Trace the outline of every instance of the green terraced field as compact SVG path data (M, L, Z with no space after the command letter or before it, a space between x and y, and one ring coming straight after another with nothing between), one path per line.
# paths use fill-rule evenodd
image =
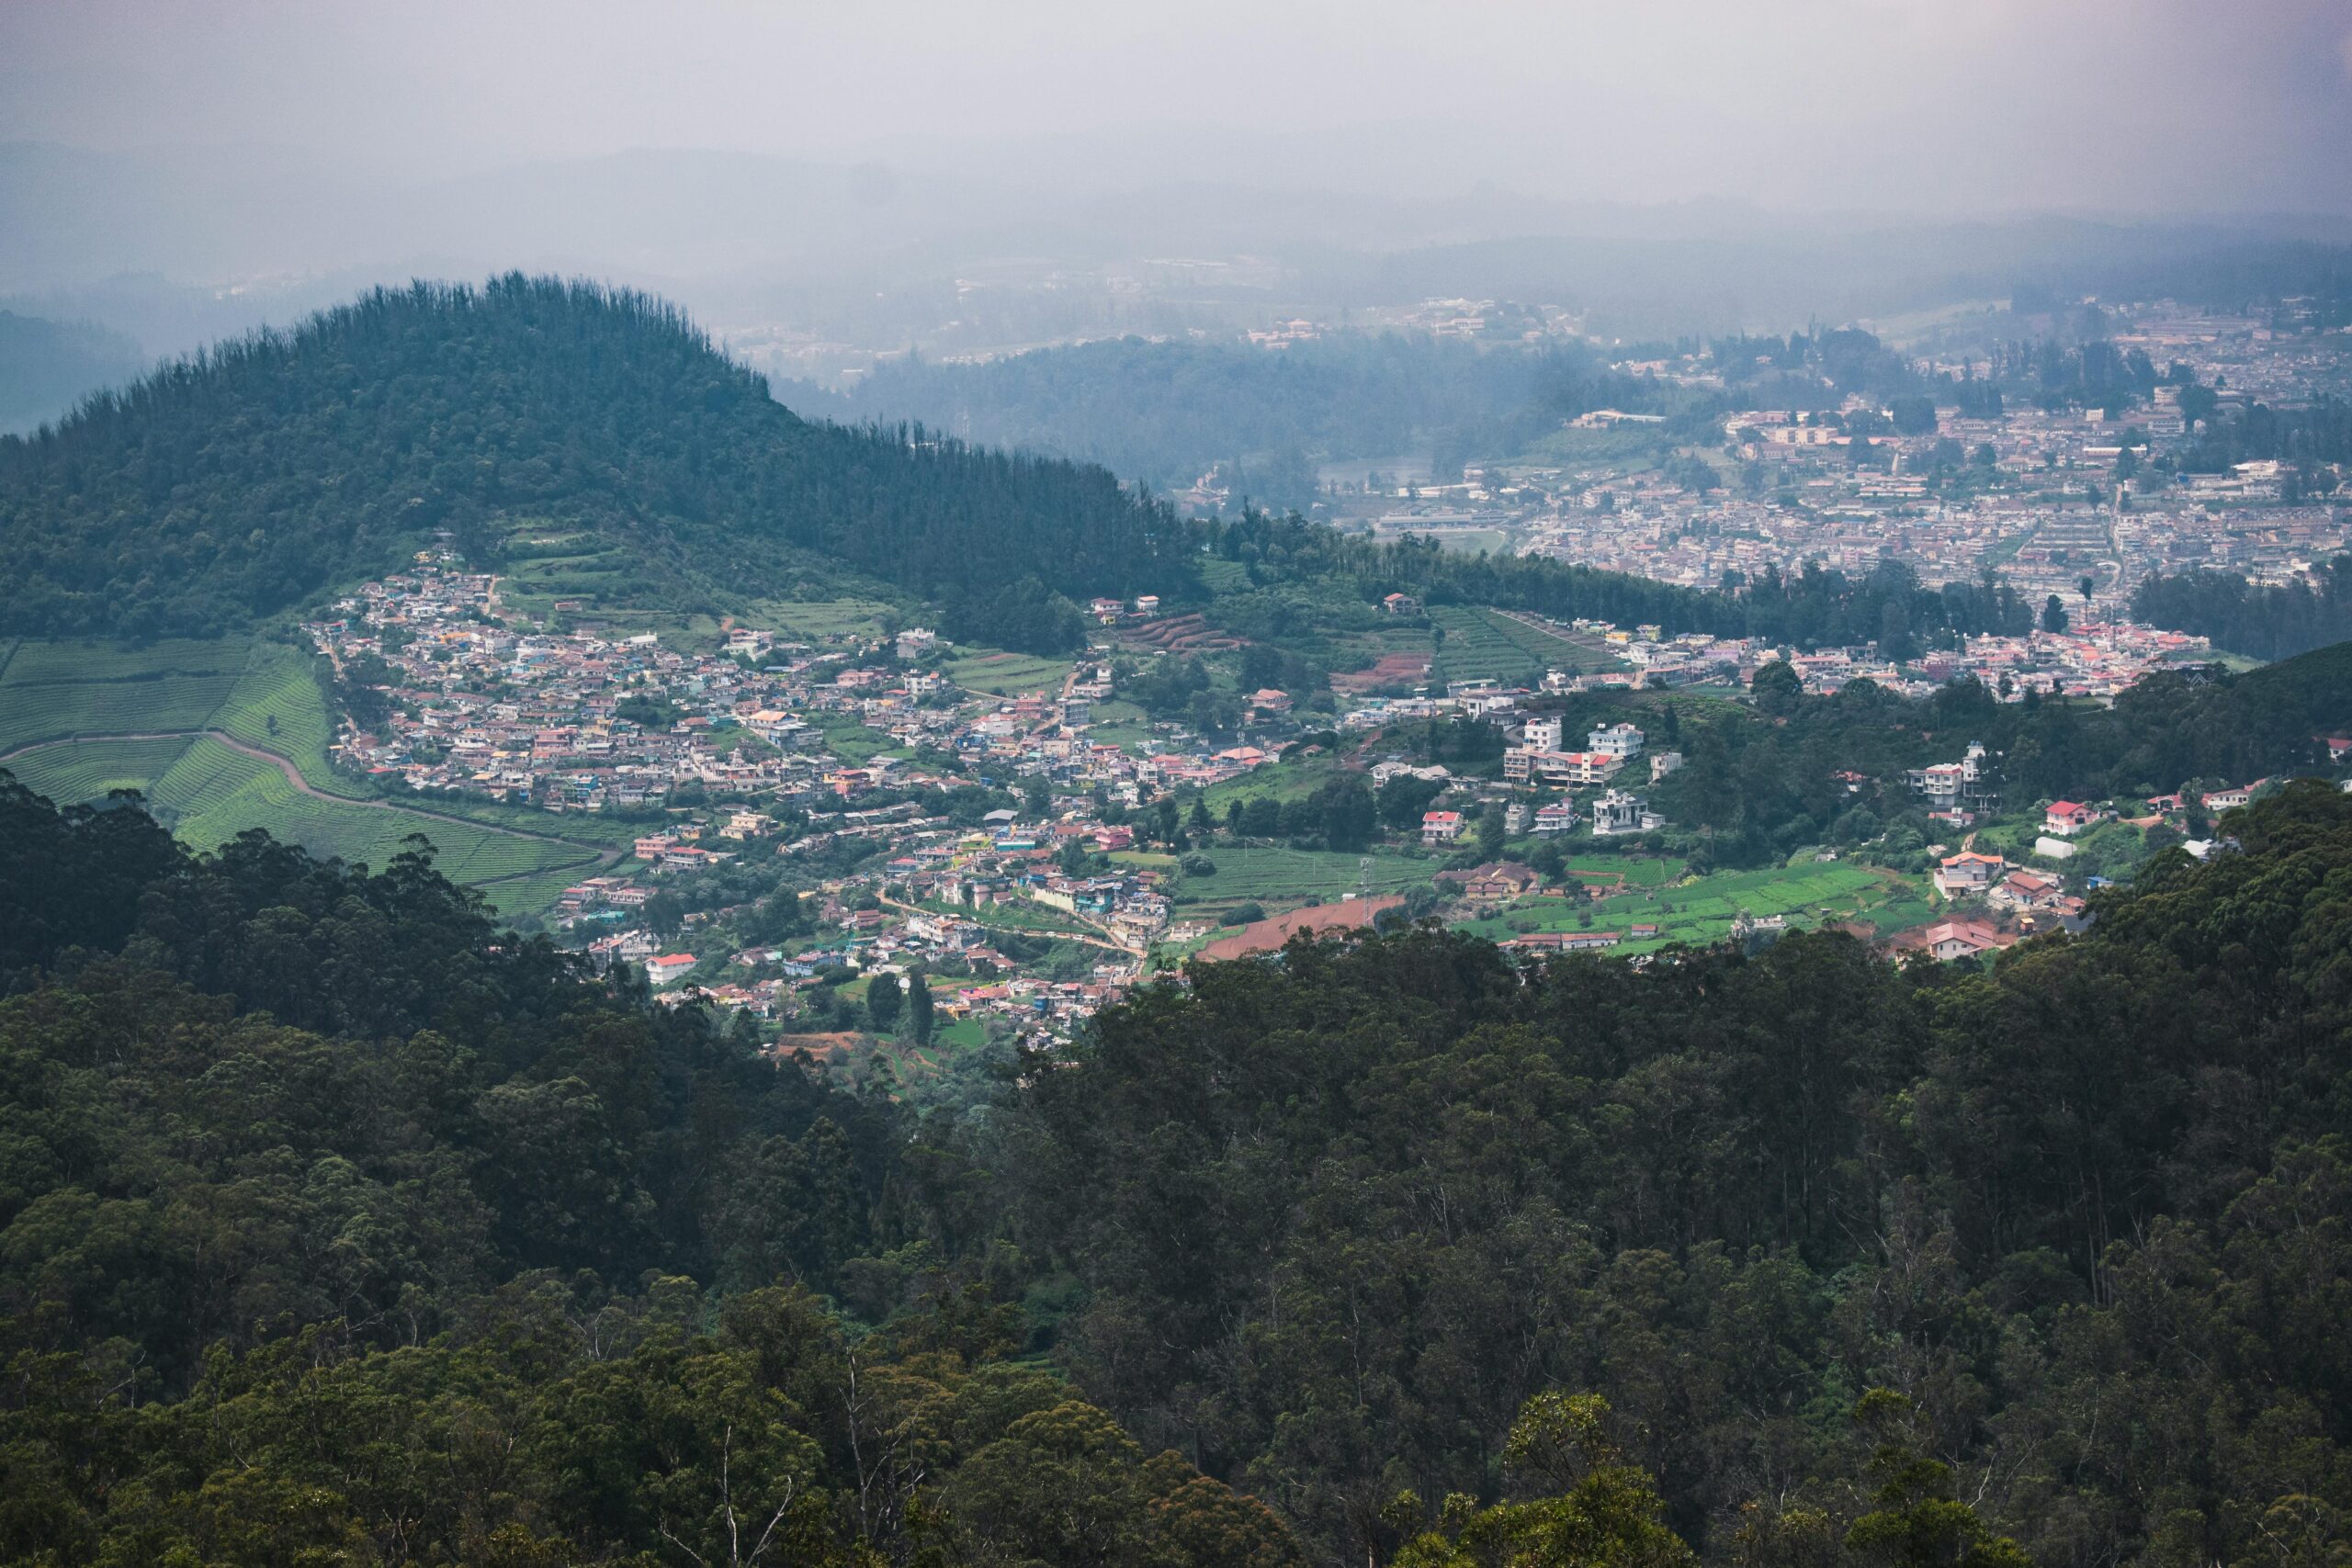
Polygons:
M30 751L6 765L26 786L62 804L102 800L115 788L150 790L192 744L187 738L141 741L96 741L53 745Z
M208 737L192 739L88 741L43 747L9 764L28 786L60 801L98 799L114 787L140 788L179 839L199 850L213 848L255 826L322 856L331 855L380 868L403 849L407 835L422 831L438 849L437 865L450 879L467 884L532 875L486 890L501 910L512 914L541 909L586 868L594 853L577 846L495 833L477 826L302 794L274 764L239 753Z
M1074 661L984 649L967 649L944 666L949 680L963 687L1005 696L1042 691L1052 696L1058 694Z
M1172 883L1171 898L1186 905L1216 907L1257 901L1271 909L1294 908L1311 895L1328 903L1362 893L1389 893L1430 879L1432 863L1392 855L1361 855L1272 847L1219 845L1204 851L1218 869L1213 877L1180 876Z
M1555 670L1573 671L1591 668L1602 662L1590 650L1560 637L1487 608L1476 612L1501 637L1532 658L1545 671Z
M584 863L557 863L548 869L486 886L481 889L501 913L511 916L544 911L554 905L564 890L596 872L594 866Z
M214 642L168 641L135 650L101 643L26 642L17 648L0 674L0 753L48 740L74 736L194 729L204 726L234 689L245 667L251 643L238 639Z
M882 619L893 607L878 601L854 599L822 601L757 600L743 618L750 626L772 628L787 639L820 644L858 637L876 637L882 633Z
M311 660L294 649L264 642L256 646L243 675L211 718L209 728L218 728L248 744L288 757L314 788L356 799L366 795L359 785L336 774L330 764L327 748L334 737L334 722L311 669Z
M171 815L175 834L196 848L211 848L256 825L322 856L330 855L379 868L402 851L409 835L422 832L438 849L437 867L452 880L469 884L585 863L593 856L572 846L494 833L474 826L303 795L274 765L239 754L209 739L198 740L157 782L153 797L159 809Z
M889 736L872 729L846 715L821 714L814 716L816 726L824 735L828 750L853 766L861 766L876 755L893 750L897 744Z
M1216 823L1222 827L1229 802L1270 796L1281 802L1306 797L1336 773L1338 761L1328 753L1256 768L1250 772L1215 784L1203 793L1204 801Z
M1496 622L1476 608L1456 605L1430 606L1429 618L1446 634L1437 653L1448 680L1494 679L1509 684L1530 682L1541 676L1544 666L1500 631Z

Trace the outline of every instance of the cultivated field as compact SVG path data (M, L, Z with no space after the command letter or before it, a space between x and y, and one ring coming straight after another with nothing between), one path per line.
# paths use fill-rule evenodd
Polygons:
M208 724L245 743L288 758L314 789L358 798L362 788L334 773L327 750L334 737L334 722L307 656L284 645L263 643L256 646L243 676Z
M965 649L944 666L949 681L975 691L1007 696L1042 691L1050 696L1057 694L1074 661L991 650Z
M1809 863L1803 866L1715 874L1688 884L1636 885L1589 906L1577 899L1535 898L1465 925L1464 929L1498 940L1533 932L1585 930L1627 933L1636 924L1657 925L1660 934L1636 942L1628 937L1615 952L1636 953L1675 942L1702 945L1725 940L1741 912L1757 917L1785 916L1792 928L1857 920L1883 932L1904 928L1928 918L1923 896L1914 884L1883 870L1841 864ZM1649 863L1628 861L1608 868L1632 871Z
M572 865L583 867L594 856L574 846L496 833L476 826L303 795L274 764L239 753L208 738L196 740L154 783L152 800L183 840L198 849L210 849L255 826L321 856L333 856L380 869L403 850L410 835L421 833L435 846L437 868L456 882L472 884ZM501 907L524 908L510 897Z
M6 764L24 785L62 804L103 800L113 789L150 790L193 743L186 738L140 741L121 740L53 744L25 753Z
M244 671L251 643L238 639L209 642L169 641L137 649L81 642L26 642L17 647L0 673L0 755L25 746L73 736L188 730L202 728L228 698Z
M1592 668L1611 661L1597 656L1593 649L1489 608L1476 612L1494 627L1498 634L1534 660L1544 671L1556 670L1571 671Z
M1311 896L1328 903L1358 894L1394 892L1430 878L1432 863L1393 855L1363 855L1272 847L1213 845L1204 852L1218 870L1211 876L1178 875L1170 889L1172 901L1211 911L1253 901L1272 910L1295 908Z
M883 629L883 618L893 607L877 601L855 599L803 602L762 600L755 603L744 618L748 625L772 629L788 639L820 644L854 638L879 637Z
M1542 676L1544 665L1500 629L1496 620L1476 608L1455 605L1430 606L1428 612L1432 623L1446 633L1437 655L1449 680L1493 679L1508 683L1528 682Z
M28 786L62 802L102 799L114 789L138 789L183 841L208 850L255 826L317 852L381 867L419 829L437 847L442 872L463 884L525 876L488 890L501 908L514 914L543 908L594 856L579 846L488 831L484 827L365 805L362 788L333 773L327 758L332 722L305 654L278 643L228 640L164 642L139 649L74 642L23 643L0 666L0 752L22 751L6 764ZM289 761L311 789L341 798L321 800L298 789L274 762L250 757L198 732L215 729ZM542 833L552 827L544 814L478 807L475 811ZM608 832L579 834L602 841L632 829L614 824Z

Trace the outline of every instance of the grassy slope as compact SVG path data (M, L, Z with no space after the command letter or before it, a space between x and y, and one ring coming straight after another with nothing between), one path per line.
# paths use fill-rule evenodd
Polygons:
M215 642L171 641L139 649L76 642L25 642L0 668L0 751L38 744L8 765L28 786L59 800L97 800L118 787L141 790L187 843L209 849L254 826L317 852L381 866L412 831L423 831L440 852L440 867L457 881L472 884L526 874L491 889L495 902L513 914L544 908L593 856L573 845L514 838L463 823L363 807L364 789L333 772L326 754L333 724L305 656L283 645L236 639ZM637 830L633 825L568 818L560 823L541 813L476 805L455 813L492 823L611 843ZM210 729L288 759L312 788L355 802L321 801L300 793L276 767L206 739L103 739L44 745L72 736Z
M1256 901L1271 909L1294 908L1312 895L1329 903L1363 892L1387 893L1430 880L1431 863L1386 854L1363 855L1271 847L1219 845L1204 850L1217 869L1212 876L1179 875L1170 892L1176 903L1218 908Z
M1531 931L1628 931L1635 924L1655 924L1661 929L1657 939L1625 942L1620 952L1642 952L1676 942L1702 944L1725 940L1738 913L1787 916L1792 926L1811 926L1831 921L1861 920L1883 931L1898 930L1930 918L1928 905L1916 885L1877 869L1841 864L1806 864L1793 867L1716 874L1687 885L1636 886L1589 907L1589 924L1579 925L1580 902L1567 899L1532 899L1465 925L1464 929L1498 940ZM1628 862L1611 869L1626 869L1657 863Z

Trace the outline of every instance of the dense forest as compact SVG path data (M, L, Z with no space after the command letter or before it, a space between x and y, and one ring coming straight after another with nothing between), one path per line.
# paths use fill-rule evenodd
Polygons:
M1190 537L1170 514L1125 491L1106 470L974 448L909 427L852 429L798 420L669 307L627 292L509 276L478 288L429 286L378 291L284 333L262 333L168 366L126 389L97 394L52 430L0 442L0 620L23 632L206 635L244 623L390 566L444 529L475 559L494 561L514 523L550 519L594 527L637 563L622 579L641 592L721 597L783 589L808 570L808 557L841 562L938 603L957 636L1016 646L1075 634L1074 615L1026 613L1069 595L1174 589L1182 583Z
M2145 578L2132 595L2132 616L2148 624L2208 637L2217 648L2256 658L2275 660L2352 637L2352 558L2338 557L2327 564L2317 588L2299 578L2285 584L2254 584L2237 574L2209 571Z
M418 852L371 875L250 836L195 859L136 808L52 810L0 773L0 1560L13 1564L707 1563L1048 1562L1278 1568L1298 1555L1280 1519L1171 1454L1149 1455L1056 1370L1017 1359L1026 1330L983 1258L953 1276L915 1243L944 1173L907 1154L902 1113L769 1060L699 1010L656 1009L625 979L599 980L540 941L503 934Z
M1410 537L1384 543L1339 532L1295 516L1278 517L1253 510L1204 525L1204 549L1244 567L1253 588L1278 592L1284 583L1342 583L1368 604L1398 591L1430 603L1479 604L1533 611L1562 620L1590 617L1623 626L1656 624L1669 635L1700 630L1724 637L1753 636L1807 649L1878 642L1893 656L1910 658L1927 647L1957 647L1961 637L1988 633L2019 635L2031 627L2034 609L1997 576L1925 588L1908 567L1892 560L1861 579L1812 563L1792 574L1769 570L1755 580L1704 591L1534 556L1469 555L1443 550L1432 538ZM1211 613L1228 617L1255 609L1237 592Z
M1377 1559L1396 1539L1396 1495L1495 1496L1512 1412L1535 1390L1593 1391L1613 1408L1627 1456L1658 1479L1668 1525L1711 1560L1827 1562L1854 1549L1875 1450L1863 1390L1892 1390L1905 1441L1953 1476L1984 1519L2043 1563L2321 1562L2352 1519L2346 1360L2335 1325L2352 1303L2352 1168L2341 1116L2352 1053L2329 975L2352 941L2337 898L2352 882L2352 801L2311 785L2239 819L2244 852L2201 869L2173 851L2129 895L2103 897L2094 934L2016 949L1993 971L1887 966L1840 933L1786 938L1759 957L1690 953L1645 969L1581 957L1520 973L1489 946L1430 931L1205 970L1109 1018L1073 1067L1042 1076L1009 1137L1025 1235L1067 1255L1089 1291L1061 1351L1085 1385L1142 1433L1250 1483L1334 1561ZM1948 1541L1921 1541L1911 1562L1971 1561Z
M1291 945L1276 961L1197 966L1102 1013L1086 1038L922 1111L759 1055L741 1032L496 929L418 852L376 873L312 861L258 834L194 857L126 802L60 811L0 779L0 1561L33 1563L747 1562L1650 1564L2327 1564L2352 1525L2352 1152L2342 1134L2352 1066L2342 975L2352 963L2352 796L2300 784L2224 821L2239 848L2202 866L2170 850L2098 899L2090 934L2027 942L1990 968L1889 965L1842 932L1792 935L1766 949L1519 964L1490 944L1429 928Z
M846 406L867 419L911 419L975 440L1103 464L1125 477L1158 487L1183 486L1215 468L1260 506L1306 511L1317 493L1314 462L1433 454L1438 478L1458 479L1464 459L1514 454L1571 416L1602 406L1664 413L1711 412L1714 400L1662 382L1610 370L1595 350L1577 343L1531 347L1512 339L1481 344L1418 334L1341 333L1271 350L1232 343L1156 342L1129 338L1046 349L972 364L938 364L913 358L885 364L850 391Z
M1709 594L1542 560L1451 558L1421 545L1373 546L1254 511L1205 534L1125 489L1106 469L970 446L917 425L850 427L798 420L670 308L632 294L511 276L483 287L380 290L285 333L263 333L172 365L31 437L0 439L0 617L32 634L209 635L250 622L394 564L445 533L473 560L496 566L522 525L587 527L629 565L603 576L618 592L675 606L823 585L845 568L933 602L944 631L961 640L1058 652L1083 637L1071 598L1099 592L1192 593L1193 553L1203 546L1259 570L1454 600L1815 643L1894 637L1898 646L2023 626L2026 612L1996 587L1962 584L1933 593L1896 576L1855 582L1818 571ZM1317 357L1177 347L1162 389L1190 397L1200 377L1229 377L1268 420L1363 420L1371 447L1419 429L1445 397L1531 410L1539 426L1601 400L1639 408L1675 390L1610 372L1578 352L1489 349L1351 338ZM1066 389L1039 396L1042 419L1072 400L1148 414L1150 404ZM1114 379L1170 345L1104 345ZM1304 472L1294 446L1269 472Z
M1693 704L1691 721L1682 722L1671 699L1660 719L1643 720L1685 753L1686 765L1649 794L1689 840L1677 846L1702 863L1732 865L1771 863L1810 845L1861 846L1901 823L1917 847L1944 834L1904 783L1906 770L1957 759L1971 741L1986 747L1987 784L2014 809L2057 798L2139 800L2200 784L2208 788L2324 769L2328 760L2323 738L2352 726L2352 643L2345 643L2239 676L2202 670L2155 672L2105 705L2030 694L2010 703L1970 679L1951 682L1924 701L1912 702L1860 679L1828 695L1805 694L1789 666L1770 663L1757 673L1753 713ZM1582 716L1600 724L1613 717L1597 705Z

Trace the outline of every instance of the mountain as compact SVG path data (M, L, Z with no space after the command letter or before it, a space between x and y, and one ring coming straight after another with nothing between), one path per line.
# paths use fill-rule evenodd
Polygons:
M130 379L145 367L137 344L119 333L87 324L49 321L0 310L0 433L24 432L66 414L80 398L103 386Z
M582 536L601 604L730 605L848 570L935 602L962 638L1037 649L1069 646L1078 618L1056 595L1169 590L1184 581L1190 535L1172 514L1131 497L1107 470L970 448L913 429L851 429L798 419L670 307L634 293L510 275L480 288L431 285L378 290L284 333L262 333L169 365L122 391L101 394L52 431L0 442L0 621L28 634L209 635L287 610L393 565L446 534L476 560L497 561L516 537Z
M838 400L841 405L871 418L913 418L968 438L1096 462L1155 485L1187 484L1216 465L1238 469L1245 491L1265 505L1309 510L1319 491L1309 453L1335 460L1437 452L1441 460L1510 455L1589 407L1706 406L1647 380L1611 373L1583 344L1553 344L1534 352L1396 333L1336 333L1273 354L1241 344L1115 338L968 363L907 357L879 366ZM1269 483L1275 462L1284 462L1291 483Z

